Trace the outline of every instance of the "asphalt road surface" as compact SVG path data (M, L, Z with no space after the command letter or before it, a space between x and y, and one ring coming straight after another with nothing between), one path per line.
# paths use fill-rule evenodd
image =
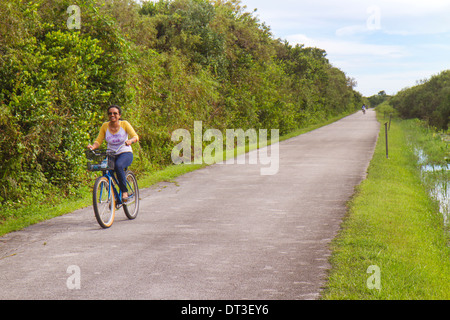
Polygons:
M261 175L262 164L216 164L177 178L175 183L164 183L142 191L141 209L136 220L128 221L121 209L111 229L102 230L95 220L92 207L74 212L5 236L0 238L0 299L113 299L238 300L245 299L258 300L319 299L329 269L330 243L337 234L346 211L346 203L354 192L354 188L363 180L375 146L379 128L374 112L369 110L365 116L360 112L312 132L279 143L279 171L273 175Z

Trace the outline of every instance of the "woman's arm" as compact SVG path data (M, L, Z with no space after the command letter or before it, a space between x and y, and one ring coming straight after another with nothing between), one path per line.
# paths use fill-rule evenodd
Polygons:
M99 148L105 137L107 128L108 128L108 123L104 123L101 128L98 136L95 141L93 145L88 145L87 148L94 150Z
M131 138L126 141L125 144L128 146L139 141L139 138L137 134L134 129L128 121L123 121L122 120L121 125L127 133Z

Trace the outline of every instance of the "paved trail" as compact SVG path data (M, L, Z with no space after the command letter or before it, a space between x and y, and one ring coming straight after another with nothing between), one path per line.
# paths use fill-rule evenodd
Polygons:
M108 230L101 230L94 218L92 208L87 208L28 228L0 238L0 299L268 299L317 299L325 282L330 253L329 244L336 235L346 211L346 202L364 177L375 146L379 125L372 110L365 115L360 112L328 126L280 143L280 165L278 175L262 176L260 172L261 165L214 165L178 178L176 183L165 183L143 191L140 214L136 221L128 221L122 211L118 212L114 225ZM74 280L79 271L80 289L68 289L79 283Z

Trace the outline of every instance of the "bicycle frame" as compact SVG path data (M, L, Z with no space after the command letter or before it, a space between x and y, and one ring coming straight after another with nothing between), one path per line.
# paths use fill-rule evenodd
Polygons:
M107 178L109 182L108 198L110 197L111 193L111 188L112 188L116 201L115 200L116 206L116 208L121 208L119 207L123 205L122 198L122 191L118 187L119 191L117 191L116 186L120 185L119 184L117 179L114 174L112 174L110 170L106 171L103 171L103 176Z

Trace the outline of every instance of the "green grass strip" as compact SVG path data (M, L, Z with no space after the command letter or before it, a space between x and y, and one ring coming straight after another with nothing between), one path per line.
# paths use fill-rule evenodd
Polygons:
M333 254L331 259L332 269L329 275L329 281L321 298L331 300L343 299L362 300L376 299L385 300L429 300L450 298L450 258L449 235L444 225L442 216L439 212L437 204L430 198L421 180L416 158L408 142L400 121L393 120L389 134L389 159L386 159L385 148L384 125L381 130L373 159L368 170L368 178L357 187L356 194L350 202L348 214L342 225L340 233L332 245Z

